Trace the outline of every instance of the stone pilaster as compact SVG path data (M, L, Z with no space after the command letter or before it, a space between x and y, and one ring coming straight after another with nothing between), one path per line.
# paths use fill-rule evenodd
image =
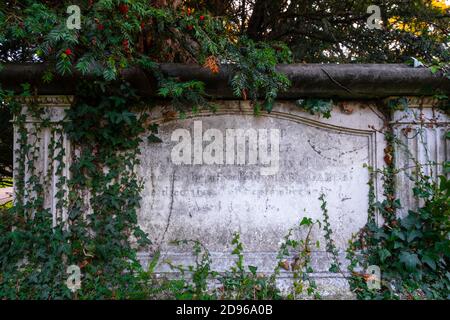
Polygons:
M391 124L396 141L395 146L395 168L401 171L396 175L396 185L397 197L401 199L403 208L399 214L403 215L407 214L408 209L415 209L422 203L413 195L414 180L417 175L418 169L421 168L422 172L436 181L439 175L443 175L443 163L450 160L450 141L445 137L446 133L450 128L450 117L436 107L437 101L430 98L410 98L408 101L408 109L394 112Z
M53 226L67 220L67 205L64 205L67 199L68 192L67 187L67 180L70 176L71 152L70 142L64 132L63 124L66 119L66 111L71 105L73 100L72 96L38 96L34 97L20 97L16 99L22 106L21 115L14 118L14 164L15 202L30 203L38 203L42 200L44 209L48 209L52 213ZM36 189L36 185L41 185L42 189Z

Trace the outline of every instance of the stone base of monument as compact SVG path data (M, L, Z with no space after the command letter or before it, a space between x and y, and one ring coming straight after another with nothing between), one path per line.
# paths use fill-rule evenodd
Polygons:
M314 251L311 255L311 267L314 272L306 274L310 279L314 280L317 286L317 291L323 299L354 299L355 297L351 291L348 281L349 274L347 270L348 261L345 258L345 253L341 252L339 256L342 272L330 272L331 258L329 253L321 251ZM170 252L162 252L154 272L155 277L170 280L181 279L190 280L191 273L187 272L183 275L172 266L182 266L183 270L187 270L189 266L195 266L195 259L193 255L188 253ZM279 261L277 258L277 253L269 252L243 252L245 269L248 270L248 266L253 266L257 267L257 273L269 277L274 274L274 270ZM237 257L227 253L217 252L210 252L211 262L211 270L222 274L230 271L232 267L236 262ZM281 291L282 295L286 296L293 291L294 277L294 273L281 268L279 274L276 279L277 288ZM153 257L147 253L139 253L138 258L146 271ZM211 291L218 288L220 284L217 280L211 279L209 286ZM308 282L304 280L305 288L305 293L298 297L302 299L312 299L306 293ZM286 257L289 262L294 261L292 256Z

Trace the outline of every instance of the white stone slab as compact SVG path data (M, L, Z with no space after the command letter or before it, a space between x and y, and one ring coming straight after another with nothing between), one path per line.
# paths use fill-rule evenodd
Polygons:
M383 137L369 126L379 129L383 127L383 118L371 108L364 108L356 102L343 112L336 106L330 119L325 119L303 112L291 102L278 102L271 114L264 113L257 118L248 104L231 101L222 104L216 113L205 111L194 115L189 113L186 119L167 118L168 111L158 107L152 115L158 117L159 133L162 143L144 143L141 147L141 163L139 171L145 182L139 218L140 225L149 235L153 243L144 256L161 249L164 257L178 261L188 260L188 249L175 247L169 243L176 239L192 239L201 241L221 263L213 264L220 269L229 264L233 232L239 232L246 252L251 255L252 264L268 270L267 255L274 256L284 235L304 217L322 219L318 197L324 192L327 201L331 225L338 248L343 251L352 234L357 232L366 224L368 212L369 176L366 165L374 167L382 165L382 151L385 145ZM248 155L246 165L173 164L171 153L178 141L171 141L171 134L178 129L186 129L194 137L194 125L200 123L204 134L209 129L219 129L225 138L228 129L280 130L280 161L278 173L271 175L261 175L261 169L265 166L258 160L255 165L248 165ZM315 229L312 236L323 244L320 251L326 247L320 231ZM204 149L210 142L203 142ZM375 180L376 190L380 186ZM227 151L224 144L223 153Z

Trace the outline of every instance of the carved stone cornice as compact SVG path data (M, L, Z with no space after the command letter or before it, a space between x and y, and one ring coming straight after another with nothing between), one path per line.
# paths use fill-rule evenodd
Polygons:
M415 68L400 64L281 64L276 67L279 72L285 74L290 80L292 84L286 92L279 92L278 99L323 98L366 99L383 99L390 96L431 96L437 92L450 92L450 80L443 76L442 72L433 73L427 68ZM29 83L32 91L42 95L71 95L75 93L75 89L80 80L95 81L95 73L83 75L75 69L71 75L62 76L57 74L51 83L42 83L42 77L50 66L44 63L29 63L27 64L6 64L0 72L0 82L3 88L19 93L23 91L22 84ZM183 81L197 80L205 83L205 92L217 99L236 99L229 82L234 72L232 65L221 65L220 73L214 74L207 68L194 64L160 63L158 68L165 76L179 79ZM121 77L130 83L140 96L159 98L157 80L154 76L139 68L129 68L121 71Z

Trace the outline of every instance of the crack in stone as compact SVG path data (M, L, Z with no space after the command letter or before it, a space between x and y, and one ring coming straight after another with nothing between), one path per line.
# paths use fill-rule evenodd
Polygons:
M343 152L340 153L339 156L340 157L347 154L356 152L363 149L364 148L366 147L364 146L360 146L362 147L355 148L355 149Z
M158 246L158 251L161 246L164 240L166 234L170 225L173 211L174 197L174 189L175 173L176 175L175 168L172 175L171 184L170 203L169 209L169 213L165 229L161 238L160 242Z
M333 149L338 150L340 150L338 148L334 147L327 148L325 149L319 150L310 142L312 141L308 139L308 143L315 152L322 157L329 160L337 162L337 160L333 158L328 157L322 154L323 151L328 151ZM338 158L339 158L347 154L353 153L363 149L366 146L361 146L349 151L341 152L338 154Z
M308 139L307 141L310 146L314 152L315 152L322 157L328 160L332 161L337 162L337 160L329 157L324 156L321 151L316 149L316 147L312 144L310 140Z
M150 212L153 212L153 209L156 198L156 192L155 187L156 189L155 182L155 176L153 170L153 169L150 165L150 179L152 191L152 201L150 207Z

